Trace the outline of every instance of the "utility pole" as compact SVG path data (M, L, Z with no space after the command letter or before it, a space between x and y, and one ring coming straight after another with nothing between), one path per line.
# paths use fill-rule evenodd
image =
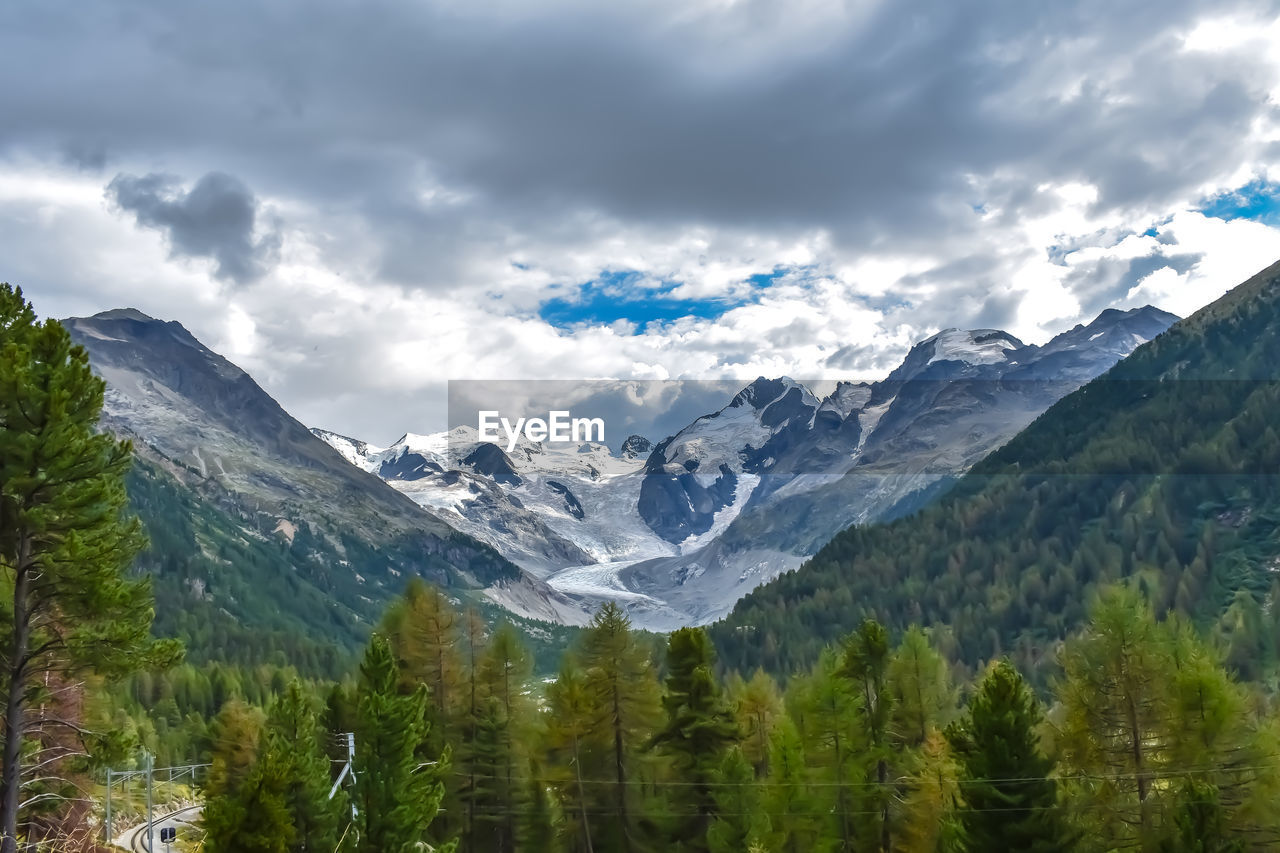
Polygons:
M155 850L154 845L152 778L154 763L154 756L144 750L146 770L147 814L147 852L151 853Z
M107 767L107 783L105 813L105 824L106 836L105 840L109 846L113 841L112 825L112 803L111 799L112 791L112 769Z
M332 800L345 778L350 775L354 784L355 778L354 764L355 760L354 733L347 732L345 736L348 749L348 760L331 789L328 799ZM355 796L351 800L353 822L357 817L357 808Z

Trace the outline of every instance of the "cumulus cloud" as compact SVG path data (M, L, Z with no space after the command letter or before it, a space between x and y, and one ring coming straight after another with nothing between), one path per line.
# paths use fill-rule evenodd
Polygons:
M243 285L258 280L271 268L280 248L280 234L273 230L256 234L260 207L253 193L242 182L227 174L210 172L198 180L190 190L183 190L179 179L170 175L152 173L141 176L118 174L107 187L106 194L120 209L134 214L139 225L156 229L165 234L174 255L214 260L213 275L219 279Z
M539 0L309 2L140 5L112 0L64 14L41 0L15 0L0 8L0 77L25 81L0 93L0 255L44 311L69 315L127 304L183 323L245 367L305 421L377 440L440 426L447 378L703 377L767 375L873 377L890 370L912 342L946 326L996 326L1036 343L1103 310L1148 302L1185 315L1280 256L1276 226L1204 215L1204 201L1256 181L1280 181L1280 43L1276 4L1259 0L1193 0L1124 4L1093 0L1053 3L711 0ZM630 306L658 297L703 302L707 310L669 322L584 318L553 326L539 310L615 273L628 273Z

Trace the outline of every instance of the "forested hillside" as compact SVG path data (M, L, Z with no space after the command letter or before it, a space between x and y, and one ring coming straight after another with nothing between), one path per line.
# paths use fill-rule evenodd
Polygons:
M1058 655L1063 671L1045 703L1006 659L958 683L933 633L917 628L893 633L871 619L856 626L783 687L765 673L720 676L705 629L681 628L662 643L632 630L623 610L608 603L566 651L557 677L539 684L517 632L454 609L440 593L417 582L389 612L368 647L357 678L316 695L299 684L277 685L225 702L204 740L215 770L206 789L205 851L341 849L369 853L422 848L477 853L617 853L621 851L967 853L1143 850L1161 852L1275 850L1280 827L1273 805L1280 788L1276 719L1259 690L1232 677L1213 648L1180 619L1159 621L1136 589L1108 588L1097 597L1086 621ZM325 767L346 764L348 731L355 737L355 774L330 801Z
M826 645L869 616L898 630L913 624L936 625L956 658L971 665L1006 653L1030 673L1040 668L1060 641L1082 624L1089 595L1101 584L1134 576L1161 613L1172 609L1189 615L1228 643L1230 665L1252 678L1276 657L1277 616L1280 492L1280 272L1277 263L1141 348L1104 375L1053 406L1013 440L978 465L938 502L890 525L848 528L800 568L746 596L712 632L726 665L748 671L758 665L781 675L808 666Z
M261 665L292 669L311 678L336 678L348 670L389 601L411 577L425 577L493 617L503 610L470 588L475 578L487 578L512 568L498 554L457 533L458 547L452 550L448 539L404 534L375 545L351 531L315 529L304 520L285 531L274 514L262 512L216 484L176 469L145 453L139 455L127 480L131 508L142 518L150 541L134 568L151 574L156 601L155 633L183 640L190 662L252 669ZM559 650L576 629L512 616L509 621L521 628L544 670L552 670Z

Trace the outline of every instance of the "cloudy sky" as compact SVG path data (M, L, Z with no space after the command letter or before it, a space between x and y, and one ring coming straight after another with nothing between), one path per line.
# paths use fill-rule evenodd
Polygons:
M182 324L248 371L301 420L378 441L441 427L446 379L883 376L914 341L944 327L1000 327L1034 343L1110 308L1154 304L1185 316L1280 256L1280 4L1255 2L1037 2L761 0L404 0L183 3L9 0L0 6L0 280L21 284L43 314L69 317L127 305Z

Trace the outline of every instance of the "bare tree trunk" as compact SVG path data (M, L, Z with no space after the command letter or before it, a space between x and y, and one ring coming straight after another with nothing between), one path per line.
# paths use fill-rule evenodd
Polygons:
M587 853L594 853L588 820L582 779L577 732L573 733L573 751L581 816L587 849Z
M847 851L853 850L848 818L848 812L846 804L846 797L843 762L838 721L834 733L834 741L836 780L838 796L837 806L839 810L842 836L842 850Z
M13 627L11 655L8 666L8 682L6 689L3 764L0 768L0 853L17 853L17 830L21 783L21 746L25 732L24 705L26 660L30 636L30 615L28 611L29 569L30 542L25 536L20 540L13 597Z
M614 742L617 788L616 798L624 851L630 851L631 844L629 818L627 804L625 762L621 704L618 685L615 676L612 691L614 732Z
M888 765L886 759L882 758L877 762L877 778L879 785L880 795L883 799L881 810L881 850L885 853L890 853L891 849L890 816L890 797L887 783L888 779Z

